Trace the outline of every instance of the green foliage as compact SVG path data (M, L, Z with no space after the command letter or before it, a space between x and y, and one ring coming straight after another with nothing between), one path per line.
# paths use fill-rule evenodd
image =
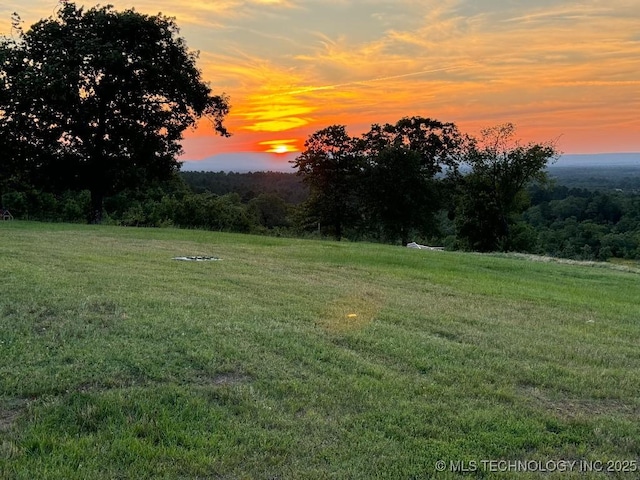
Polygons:
M19 192L12 191L3 196L3 206L11 211L15 218L62 222L72 222L85 221L90 210L90 196L88 191L75 192L71 191L65 191L58 195L31 189Z
M596 260L607 260L612 257L631 259L640 259L640 195L630 193L591 191L583 189L571 189L560 186L545 190L535 187L530 191L535 204L525 212L523 217L538 233L538 242L541 253L575 259Z
M263 193L249 201L247 208L249 215L253 216L254 222L263 227L268 229L272 229L276 227L286 227L290 225L289 214L289 208L283 199L276 195Z
M229 193L238 193L241 197L243 202L247 202L263 193L276 195L290 205L298 205L308 199L309 194L308 187L304 185L299 176L290 173L276 172L253 172L245 173L223 172L202 172L180 172L179 176L194 193L213 193L217 195L223 195Z
M383 150L389 148L400 148L407 149L419 155L423 175L427 178L432 178L442 172L445 167L456 172L467 147L468 139L461 134L454 123L445 123L428 118L413 116L415 117L405 117L394 124L372 125L370 131L364 134L362 138L364 151L369 155L373 157Z
M471 144L465 160L471 167L471 172L463 177L458 201L456 221L459 227L459 234L471 249L480 251L511 250L515 248L511 228L517 221L519 216L527 207L529 203L526 192L527 185L533 181L544 182L546 178L546 165L557 156L556 148L550 144L529 144L524 146L514 139L516 129L511 123L483 130L480 141Z
M423 234L434 229L433 219L439 208L435 175L442 173L444 168L456 172L459 159L463 151L463 139L454 124L447 124L421 117L402 118L397 124L372 125L371 130L359 138L349 137L344 126L332 126L312 134L305 144L306 150L295 160L295 166L310 190L311 196L307 207L312 225L318 224L325 232L329 226L336 239L340 239L346 229L356 237L364 235L390 242L400 240L406 244L410 234Z
M357 219L360 206L359 184L363 163L363 159L356 140L348 135L344 126L334 125L318 131L311 135L305 143L305 150L296 159L294 164L303 180L310 188L309 208L317 218L323 229L333 235L337 241L343 237L345 225L353 224Z
M618 164L610 165L605 156L605 161L598 162L591 166L582 164L578 167L574 165L563 166L561 162L549 167L549 175L558 185L562 185L571 188L579 188L594 191L623 191L629 193L640 193L640 164L628 162L622 165Z
M229 231L248 231L272 235L299 236L318 236L318 220L306 205L293 205L269 189L268 183L261 183L270 175L240 174L202 174L196 178L211 179L211 186L220 194L194 193L179 177L148 189L122 192L105 200L106 217L109 224L154 227L178 226ZM509 249L516 251L536 253L579 260L640 259L640 196L633 193L609 191L603 192L557 186L541 186L533 183L522 197L524 204L531 198L532 206L521 214L513 215L510 226ZM34 190L6 193L3 197L4 206L12 212L15 218L51 221L82 222L90 210L89 191L67 192L57 195ZM413 211L414 202L408 199L406 211L416 215L407 221L422 218L426 220L408 231L419 244L444 245L447 249L473 249L465 236L458 235L460 226L444 208L431 217L429 209ZM390 187L410 183L411 177L394 177L396 170L387 172L389 189L367 190L380 193L366 200L370 206L363 216L367 230L348 227L345 234L352 240L396 241L399 237L383 228L385 224L373 216L379 206L392 212L394 203L384 202L383 198L409 199L403 189ZM422 194L434 194L438 205L447 206L446 196L452 194L454 181L450 178L436 178ZM299 178L294 174L278 174L276 183L285 188L277 190L284 193L288 185L299 185ZM484 197L458 196L457 201L478 202L477 208L483 208L490 204ZM231 202L220 202L219 198L230 193L236 193ZM421 230L420 225L430 225L435 222L434 227ZM466 174L464 181L469 182L475 177ZM389 225L397 219L390 214ZM396 211L400 220L405 211ZM262 185L271 193L261 192ZM398 172L407 165L398 165ZM482 223L473 228L484 228ZM194 186L200 192L205 189Z
M420 154L405 147L386 147L369 160L364 178L365 194L369 225L379 225L384 239L393 242L400 238L402 245L408 244L410 234L418 233L424 235L433 229L434 222L432 217L437 206L435 193L436 185L430 178L423 174Z
M381 232L381 238L392 243L399 239L403 245L407 244L411 236L434 236L436 231L435 216L444 204L446 181L434 179L447 168L449 174L457 172L459 160L463 154L465 141L455 125L421 117L406 117L394 124L372 125L371 130L363 135L360 144L366 158L363 180L363 194L369 230Z
M246 210L240 201L239 195L231 193L220 197L212 194L188 195L183 199L175 216L175 224L182 227L193 228L205 228L210 230L244 232L249 232L251 224Z

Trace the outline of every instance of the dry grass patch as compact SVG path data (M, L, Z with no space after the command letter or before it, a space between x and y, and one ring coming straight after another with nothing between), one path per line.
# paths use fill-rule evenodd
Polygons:
M0 433L10 431L13 427L18 419L24 412L27 406L27 401L23 399L7 399L9 400L0 401Z
M519 394L526 398L530 402L537 407L553 414L558 418L564 420L570 420L578 418L587 418L595 416L604 416L636 418L640 415L640 406L637 404L628 403L615 399L577 397L555 391L549 391L540 388L529 386L519 388Z

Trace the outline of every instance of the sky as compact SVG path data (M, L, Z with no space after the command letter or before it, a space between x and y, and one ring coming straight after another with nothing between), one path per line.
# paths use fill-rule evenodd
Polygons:
M185 134L183 160L199 160L218 154L236 154L240 152L292 152L304 150L304 141L314 132L331 125L345 125L351 135L361 135L374 124L394 123L406 116L420 116L455 123L462 132L477 135L482 128L509 122L516 124L518 136L525 142L555 141L559 150L566 154L624 152L640 152L640 0L436 0L162 0L106 1L118 10L133 8L144 14L162 13L174 17L189 48L200 51L199 67L215 93L230 96L231 112L225 123L232 135L229 139L216 136L207 120ZM26 27L55 13L59 0L2 0L0 7L0 34L11 34L10 13L19 13ZM96 3L75 2L90 9Z

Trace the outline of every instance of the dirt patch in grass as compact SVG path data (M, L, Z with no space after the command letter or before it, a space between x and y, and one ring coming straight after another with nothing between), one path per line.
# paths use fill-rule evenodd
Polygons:
M23 412L26 407L26 400L10 400L8 401L0 401L0 433L9 431Z
M201 386L214 386L218 387L223 386L231 386L243 384L250 382L252 379L250 376L240 372L234 371L229 371L227 372L221 372L213 374L201 372L193 377L192 376L191 383Z
M33 333L40 336L51 335L63 338L81 338L93 334L98 334L113 327L120 321L126 319L126 313L114 302L109 300L87 299L79 305L70 305L66 304L43 306L45 305L35 305L30 307L21 315L24 322L28 322L31 326Z
M520 388L520 394L526 397L536 405L554 414L561 419L571 419L579 417L606 416L636 416L640 413L640 409L636 406L625 403L619 400L609 399L577 398L560 394L550 393L535 387L528 386Z
M234 385L248 382L250 380L248 376L242 374L237 372L227 372L215 375L211 380L211 384L215 385L224 386Z

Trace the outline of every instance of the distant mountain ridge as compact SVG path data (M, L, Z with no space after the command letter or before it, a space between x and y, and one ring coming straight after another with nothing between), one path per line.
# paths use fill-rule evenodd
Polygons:
M640 167L640 152L631 152L627 153L613 153L591 154L563 154L558 161L550 166L550 168L583 167L597 168L601 167L605 168L614 167Z
M198 161L184 161L182 166L181 171L192 171L227 172L244 173L266 171L294 173L293 165L289 162L293 160L297 157L298 153L282 154L257 153L249 152L240 152L238 153L227 153L214 155Z
M293 165L289 162L294 160L300 153L278 154L242 152L240 153L227 153L214 155L198 161L188 160L183 162L182 171L192 171L231 172L242 173L266 171L294 173ZM624 153L580 154L563 154L556 163L550 165L550 169L560 168L583 167L640 167L640 152Z

